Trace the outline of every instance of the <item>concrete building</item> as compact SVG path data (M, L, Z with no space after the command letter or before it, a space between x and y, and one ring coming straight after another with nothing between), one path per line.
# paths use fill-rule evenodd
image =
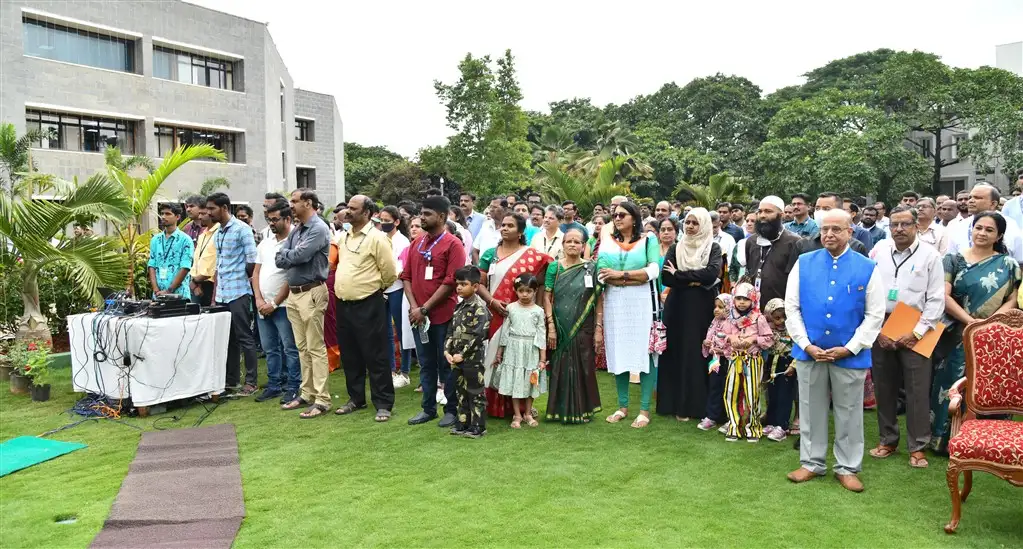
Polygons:
M67 178L88 176L104 169L103 148L117 144L125 154L149 155L156 162L179 144L209 142L225 152L228 162L194 161L178 170L161 189L161 198L176 199L181 193L197 191L206 178L225 177L231 184L226 191L236 203L261 204L264 192L291 190L302 184L315 188L325 203L332 205L344 198L342 121L333 97L296 88L265 24L179 1L119 2L96 0L5 0L0 3L0 120L13 123L20 134L32 127L49 133L31 153L37 170Z
M995 67L1012 72L1023 77L1023 41L996 46L996 60Z

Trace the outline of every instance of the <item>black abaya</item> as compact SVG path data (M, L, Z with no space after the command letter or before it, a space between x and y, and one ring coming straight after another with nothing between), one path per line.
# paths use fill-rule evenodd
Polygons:
M703 355L702 345L713 316L714 302L719 286L716 282L720 276L722 264L721 248L713 243L707 267L697 270L669 272L662 270L662 283L670 289L664 307L663 318L667 333L667 348L660 358L658 369L656 413L660 414L694 418L702 418L706 410L708 377L707 360ZM675 264L675 246L671 246L666 256L665 266Z

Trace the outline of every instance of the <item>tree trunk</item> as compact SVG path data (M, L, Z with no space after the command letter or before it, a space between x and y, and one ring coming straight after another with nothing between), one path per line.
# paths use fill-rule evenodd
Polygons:
M933 132L935 139L935 149L933 153L933 158L934 170L932 182L932 191L935 195L940 194L940 190L939 190L941 178L942 162L940 153L941 149L941 140L942 132L940 128L939 128Z
M40 305L38 281L39 266L34 263L26 261L24 265L22 293L24 312L19 322L17 337L23 340L41 340L51 342L51 336L46 316L42 313Z

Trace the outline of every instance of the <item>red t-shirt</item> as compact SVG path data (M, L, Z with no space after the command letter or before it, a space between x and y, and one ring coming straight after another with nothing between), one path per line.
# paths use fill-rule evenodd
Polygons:
M433 295L441 285L455 286L455 272L465 266L465 253L463 244L455 237L445 230L437 240L426 231L414 240L408 249L407 262L400 276L401 280L411 282L413 296L419 306L423 306ZM448 298L435 305L428 314L431 324L442 324L450 321L457 303L456 293L452 290ZM425 276L427 265L433 266L433 276L431 280L426 280ZM431 259L428 263L424 255L429 250Z

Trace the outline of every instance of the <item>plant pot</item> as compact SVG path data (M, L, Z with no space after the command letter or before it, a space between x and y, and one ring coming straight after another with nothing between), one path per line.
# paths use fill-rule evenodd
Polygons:
M50 390L51 386L48 384L39 386L35 385L31 385L31 397L33 401L38 402L44 402L49 400L50 396Z
M11 393L16 394L28 394L30 390L31 381L28 376L21 375L16 372L11 372L10 377L11 382L10 389Z
M9 379L11 374L14 370L14 367L8 364L2 364L0 367L0 379Z

